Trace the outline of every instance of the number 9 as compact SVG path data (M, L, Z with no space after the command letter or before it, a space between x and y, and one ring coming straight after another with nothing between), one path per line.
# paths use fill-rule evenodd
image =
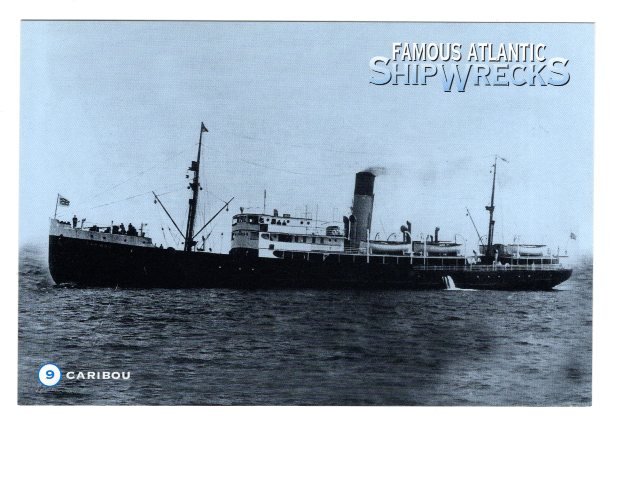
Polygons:
M49 379L53 379L55 375L55 372L52 370L47 370L46 373L46 378Z

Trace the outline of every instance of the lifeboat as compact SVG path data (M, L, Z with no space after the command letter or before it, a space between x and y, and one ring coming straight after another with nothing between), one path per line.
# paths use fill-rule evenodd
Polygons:
M508 244L503 246L503 251L505 255L518 256L525 256L538 257L548 255L545 251L546 245L530 244Z
M540 244L493 244L493 251L498 251L500 255L508 257L545 257L550 255L550 251L548 250L546 245ZM480 245L479 248L482 255L486 254L486 245Z
M442 241L430 243L426 243L419 241L413 241L413 251L415 255L424 255L425 251L428 256L460 256L462 244L451 242L442 242Z
M410 251L410 243L401 243L379 242L370 242L370 254L391 255L409 255Z

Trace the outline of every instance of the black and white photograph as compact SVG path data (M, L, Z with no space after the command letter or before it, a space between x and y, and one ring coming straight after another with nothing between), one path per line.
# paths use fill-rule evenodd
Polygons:
M24 405L590 406L592 402L594 27L591 23L536 23L67 21L41 20L21 23L18 404Z

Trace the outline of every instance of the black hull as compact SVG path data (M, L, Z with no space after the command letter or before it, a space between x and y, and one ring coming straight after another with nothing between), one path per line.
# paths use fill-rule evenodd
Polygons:
M56 284L70 283L80 286L147 288L159 287L170 288L297 288L446 289L444 277L451 276L457 288L508 290L549 290L568 279L572 273L571 269L531 270L475 270L439 267L434 270L419 269L408 263L399 264L366 262L365 256L345 261L337 256L325 257L318 255L315 260L299 259L275 259L197 252L187 252L149 247L142 247L54 236L49 236L49 270Z

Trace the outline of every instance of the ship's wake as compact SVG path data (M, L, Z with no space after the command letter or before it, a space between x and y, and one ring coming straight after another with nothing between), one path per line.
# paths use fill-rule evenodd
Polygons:
M447 291L475 291L475 289L464 289L456 287L454 281L450 275L442 277Z

